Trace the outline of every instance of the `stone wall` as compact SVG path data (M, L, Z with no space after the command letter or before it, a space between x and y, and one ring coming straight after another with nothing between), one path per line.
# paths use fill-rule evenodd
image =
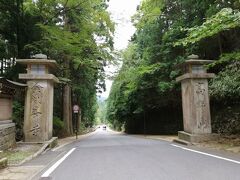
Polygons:
M12 98L8 97L10 98L5 97L4 99L4 97L0 97L0 121L4 120L8 120L12 119Z
M5 150L10 148L14 146L15 146L16 142L15 137L15 125L14 123L11 123L7 124L1 124L0 127L0 150Z

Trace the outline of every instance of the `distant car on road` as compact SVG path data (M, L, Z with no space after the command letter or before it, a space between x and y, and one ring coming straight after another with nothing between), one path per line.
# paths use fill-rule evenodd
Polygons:
M104 125L102 126L103 130L106 130L106 125Z

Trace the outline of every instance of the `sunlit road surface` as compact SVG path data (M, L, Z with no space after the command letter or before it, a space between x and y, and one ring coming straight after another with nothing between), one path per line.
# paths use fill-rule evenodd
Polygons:
M72 180L240 180L240 157L236 156L217 154L202 151L179 145L168 142L157 140L153 140L119 134L110 131L106 131L100 128L93 135L67 146L54 152L47 152L50 153L55 153L62 152L61 156L59 157L41 172L35 179Z

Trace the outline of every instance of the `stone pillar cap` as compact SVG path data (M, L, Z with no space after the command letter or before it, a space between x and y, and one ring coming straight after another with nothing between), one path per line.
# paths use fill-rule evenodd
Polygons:
M50 66L52 68L56 68L57 66L57 64L55 60L45 59L17 59L16 62L20 64L27 64L25 65L31 64L46 65Z
M213 73L207 73L195 74L191 73L187 73L185 74L180 76L175 79L177 80L175 81L180 82L187 79L210 79L215 77L215 74Z
M199 59L199 56L194 54L190 55L189 54L188 59Z
M202 65L209 64L215 61L211 60L207 60L197 59L189 59L187 60L186 61L182 63L182 65L186 65L190 64L197 65Z
M43 54L39 53L41 54L36 54L31 57L31 58L40 59L47 59L47 55Z
M197 55L191 55L189 56L188 56L187 60L181 63L176 65L175 68L182 68L189 65L204 65L209 64L215 61L213 60L209 60L197 59L200 57Z
M55 76L52 74L37 75L31 74L19 74L19 79L30 80L52 80L56 83L59 83L59 79Z

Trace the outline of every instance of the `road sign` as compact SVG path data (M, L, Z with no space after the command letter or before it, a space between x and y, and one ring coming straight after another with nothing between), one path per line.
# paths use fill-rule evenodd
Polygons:
M79 107L78 105L74 105L73 108L74 113L78 113L80 108Z

